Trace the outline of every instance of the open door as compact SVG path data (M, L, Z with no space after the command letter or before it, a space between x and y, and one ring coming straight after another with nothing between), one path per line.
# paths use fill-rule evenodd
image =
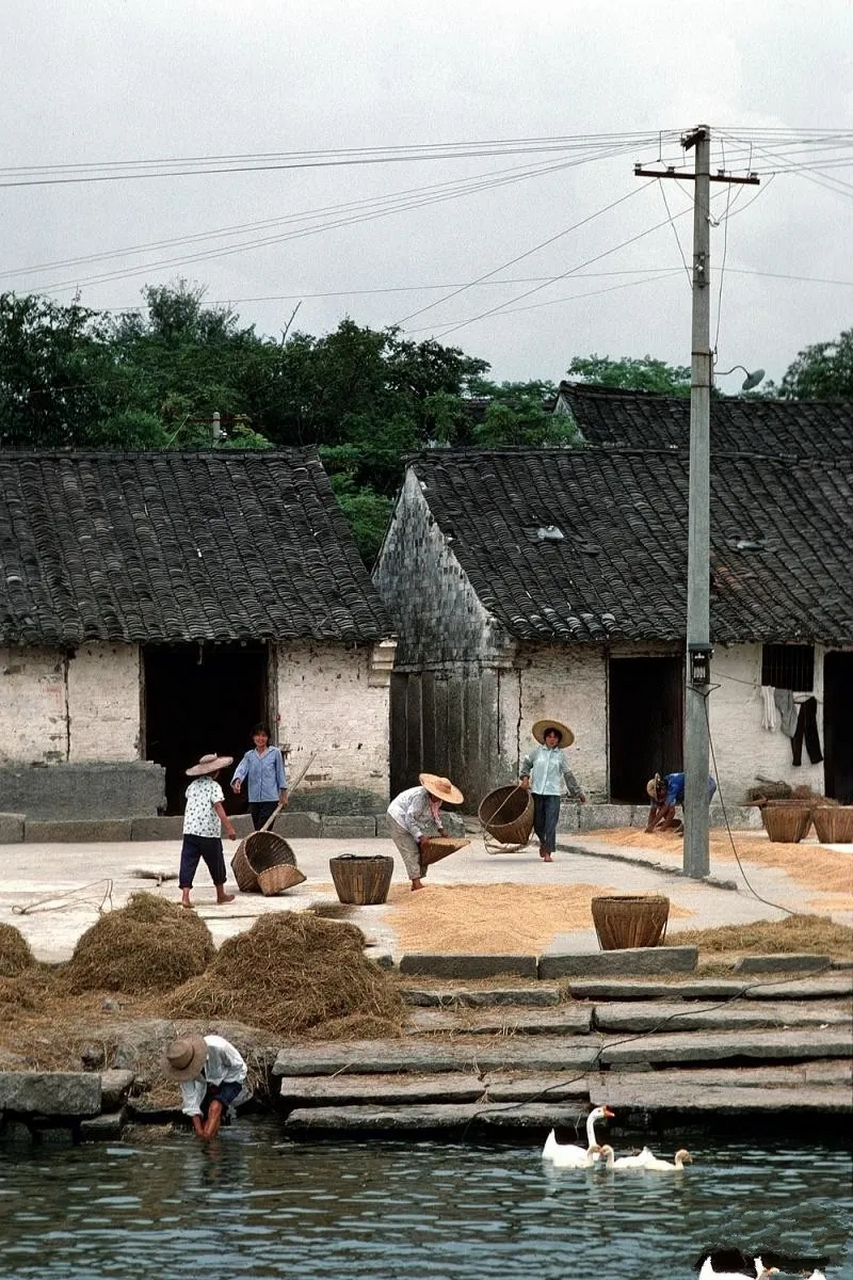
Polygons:
M825 794L843 804L853 804L853 652L830 652L825 655L823 672L824 702L823 710Z
M269 718L268 687L268 651L266 645L215 644L147 645L143 649L144 691L145 757L166 767L167 814L183 814L187 779L184 771L202 755L211 752L234 756L236 762L251 745L250 733L253 724ZM225 784L225 805L228 812L242 812L246 807L245 796L236 797Z
M612 803L643 803L646 799L646 783L657 772L664 774L681 770L683 755L683 664L680 656L610 658L609 666L609 751L610 799Z

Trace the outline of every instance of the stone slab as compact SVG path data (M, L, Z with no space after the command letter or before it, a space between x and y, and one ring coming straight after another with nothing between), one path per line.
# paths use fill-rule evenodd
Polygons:
M473 1010L417 1009L410 1014L409 1034L448 1033L459 1035L494 1035L513 1034L536 1035L584 1035L589 1033L592 1023L592 1008L578 1007L569 1004L555 1008L521 1011L505 1008L499 1010Z
M849 1058L853 1052L853 1035L849 1032L810 1028L801 1032L791 1031L686 1032L668 1034L648 1034L629 1042L617 1041L605 1044L601 1049L600 1060L602 1064L615 1067L628 1064L693 1063L748 1059L797 1061L812 1058Z
M25 813L7 813L0 813L0 844L20 843L24 840L25 828Z
M567 976L622 976L690 972L695 970L698 957L698 948L686 946L672 946L648 948L635 948L593 952L581 952L571 949L570 935L558 935L546 949L539 960L538 974L541 979L552 979Z
M467 1128L475 1123L491 1127L510 1129L549 1128L565 1120L565 1107L555 1107L549 1104L507 1104L472 1103L401 1106L397 1108L365 1106L298 1108L291 1112L284 1122L287 1130L339 1130L369 1132L451 1129Z
M5 764L0 767L0 794L10 811L26 813L28 821L63 821L70 818L81 820L124 819L129 815L154 816L165 807L165 768L150 761L135 760L123 762L60 763L56 764Z
M650 1073L614 1070L588 1076L590 1092L598 1098L597 1106L608 1102L610 1087L635 1089L642 1093L645 1082L662 1093L672 1086L698 1088L708 1086L743 1089L782 1086L793 1089L813 1084L847 1086L853 1081L853 1064L839 1059L830 1059L793 1064L765 1065L664 1068Z
M482 990L401 988L401 994L408 1005L419 1007L462 1008L482 1008L509 1005L520 1007L550 1007L560 1003L561 997L558 987L539 984L533 986L509 988L497 988Z
M10 1111L20 1114L34 1114L50 1116L92 1116L101 1111L101 1079L99 1074L76 1072L0 1072L0 1111Z
M842 998L853 993L853 977L830 973L820 977L757 984L741 979L699 979L684 981L660 982L641 979L572 979L568 985L569 992L574 999L598 1001L697 1000L728 999L742 996L751 1000L777 999L781 998L811 1000Z
M321 837L322 832L322 821L319 813L307 811L285 811L277 817L272 828L273 832L285 839Z
M594 1025L598 1030L606 1032L652 1032L662 1029L673 1032L691 1030L726 1031L738 1029L849 1026L851 1019L850 1010L822 1005L816 1008L789 1002L751 1002L748 1007L742 1002L709 1009L678 1002L634 1002L595 1004Z
M290 1046L279 1051L272 1068L273 1076L384 1073L472 1072L476 1074L519 1068L529 1071L564 1071L574 1075L595 1065L597 1053L602 1043L602 1038L592 1033L589 1037L567 1041L562 1037L537 1036L532 1038L496 1037L490 1041L473 1037L461 1043L439 1043L414 1039L340 1042L316 1042Z
M102 819L71 821L45 820L27 820L25 825L25 840L29 843L68 843L117 842L130 841L132 832L132 819Z
M139 817L131 819L131 840L138 841L180 840L183 832L183 815L173 815L175 816Z
M120 1137L127 1120L127 1108L123 1107L118 1110L103 1113L96 1117L84 1119L80 1122L80 1136L82 1140L97 1141Z
M789 954L747 955L739 958L733 967L735 972L748 973L769 973L817 970L827 969L830 964L830 957L817 955L787 953Z
M317 1077L290 1076L281 1078L280 1095L283 1102L293 1107L326 1105L347 1106L366 1104L379 1107L405 1105L411 1103L445 1104L476 1101L484 1095L484 1083L475 1075L468 1073L422 1074L414 1078L400 1075L344 1075Z
M353 816L325 815L321 817L321 833L324 838L347 838L351 839L368 838L375 838L377 834L376 827L376 819L371 816Z
M507 975L528 978L537 978L537 957L530 955L497 955L405 953L400 959L399 970L402 975L427 976L446 978L481 978Z
M101 1083L101 1106L104 1111L109 1111L117 1107L126 1099L135 1078L134 1072L129 1070L115 1069L108 1069L100 1073Z
M847 1086L812 1084L795 1087L776 1086L772 1087L723 1087L680 1080L661 1087L655 1074L636 1076L633 1081L611 1081L605 1089L592 1089L591 1096L592 1105L607 1105L612 1109L637 1108L649 1113L658 1111L726 1114L745 1111L792 1112L824 1112L853 1113L853 1094Z

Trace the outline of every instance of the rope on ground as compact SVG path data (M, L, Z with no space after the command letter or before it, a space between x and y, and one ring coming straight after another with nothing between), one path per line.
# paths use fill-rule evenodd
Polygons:
M28 915L43 911L54 911L66 909L83 904L95 905L99 915L103 914L109 902L108 910L113 911L113 878L104 878L61 894L50 894L24 905L13 905L12 912L17 915ZM93 889L98 889L98 895L91 894ZM106 886L102 891L99 886Z
M494 839L484 827L482 832L484 844L487 853L493 855L519 852L527 848L531 844L529 840L521 844L504 844Z

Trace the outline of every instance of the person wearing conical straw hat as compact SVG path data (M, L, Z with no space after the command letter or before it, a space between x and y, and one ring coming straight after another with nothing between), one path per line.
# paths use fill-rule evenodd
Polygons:
M183 1113L191 1119L196 1135L201 1138L215 1137L228 1110L248 1100L251 1095L246 1087L247 1065L239 1051L227 1040L215 1034L204 1036L193 1034L172 1041L167 1047L162 1065L167 1076L180 1083Z
M236 832L224 808L224 793L217 779L220 770L233 763L233 757L208 754L201 757L200 761L185 771L193 780L186 790L186 806L183 824L183 839L180 858L179 884L182 894L181 906L188 908L192 906L190 897L196 870L201 859L205 862L216 890L216 902L220 905L234 901L234 895L225 892L226 872L221 837L223 824L228 839L236 839Z
M534 831L539 840L539 855L544 862L552 862L561 802L562 784L565 783L567 794L582 803L586 798L566 759L564 749L574 743L574 734L570 728L556 719L550 718L537 721L532 728L532 734L539 746L528 753L522 762L518 785L532 792L534 804Z
M461 804L464 798L462 792L452 784L448 778L421 772L418 777L420 785L403 791L393 799L387 810L389 833L402 857L413 891L423 888L422 878L428 873L421 861L421 848L424 840L435 834L444 835L440 812L443 803Z

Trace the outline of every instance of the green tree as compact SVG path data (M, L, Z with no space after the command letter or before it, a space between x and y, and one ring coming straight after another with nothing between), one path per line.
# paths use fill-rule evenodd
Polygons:
M478 399L487 402L482 418L471 430L472 443L489 448L516 446L536 447L573 444L578 440L578 432L573 420L567 415L555 415L552 411L557 389L552 383L542 380L495 383L479 378L472 382L471 389Z
M853 400L853 327L841 333L837 339L814 344L801 351L783 376L780 391L782 398L791 399Z
M617 360L593 354L587 357L575 357L569 365L568 375L571 380L602 386L676 396L689 396L691 387L691 371L689 367L672 365L647 355L641 358L623 357Z

